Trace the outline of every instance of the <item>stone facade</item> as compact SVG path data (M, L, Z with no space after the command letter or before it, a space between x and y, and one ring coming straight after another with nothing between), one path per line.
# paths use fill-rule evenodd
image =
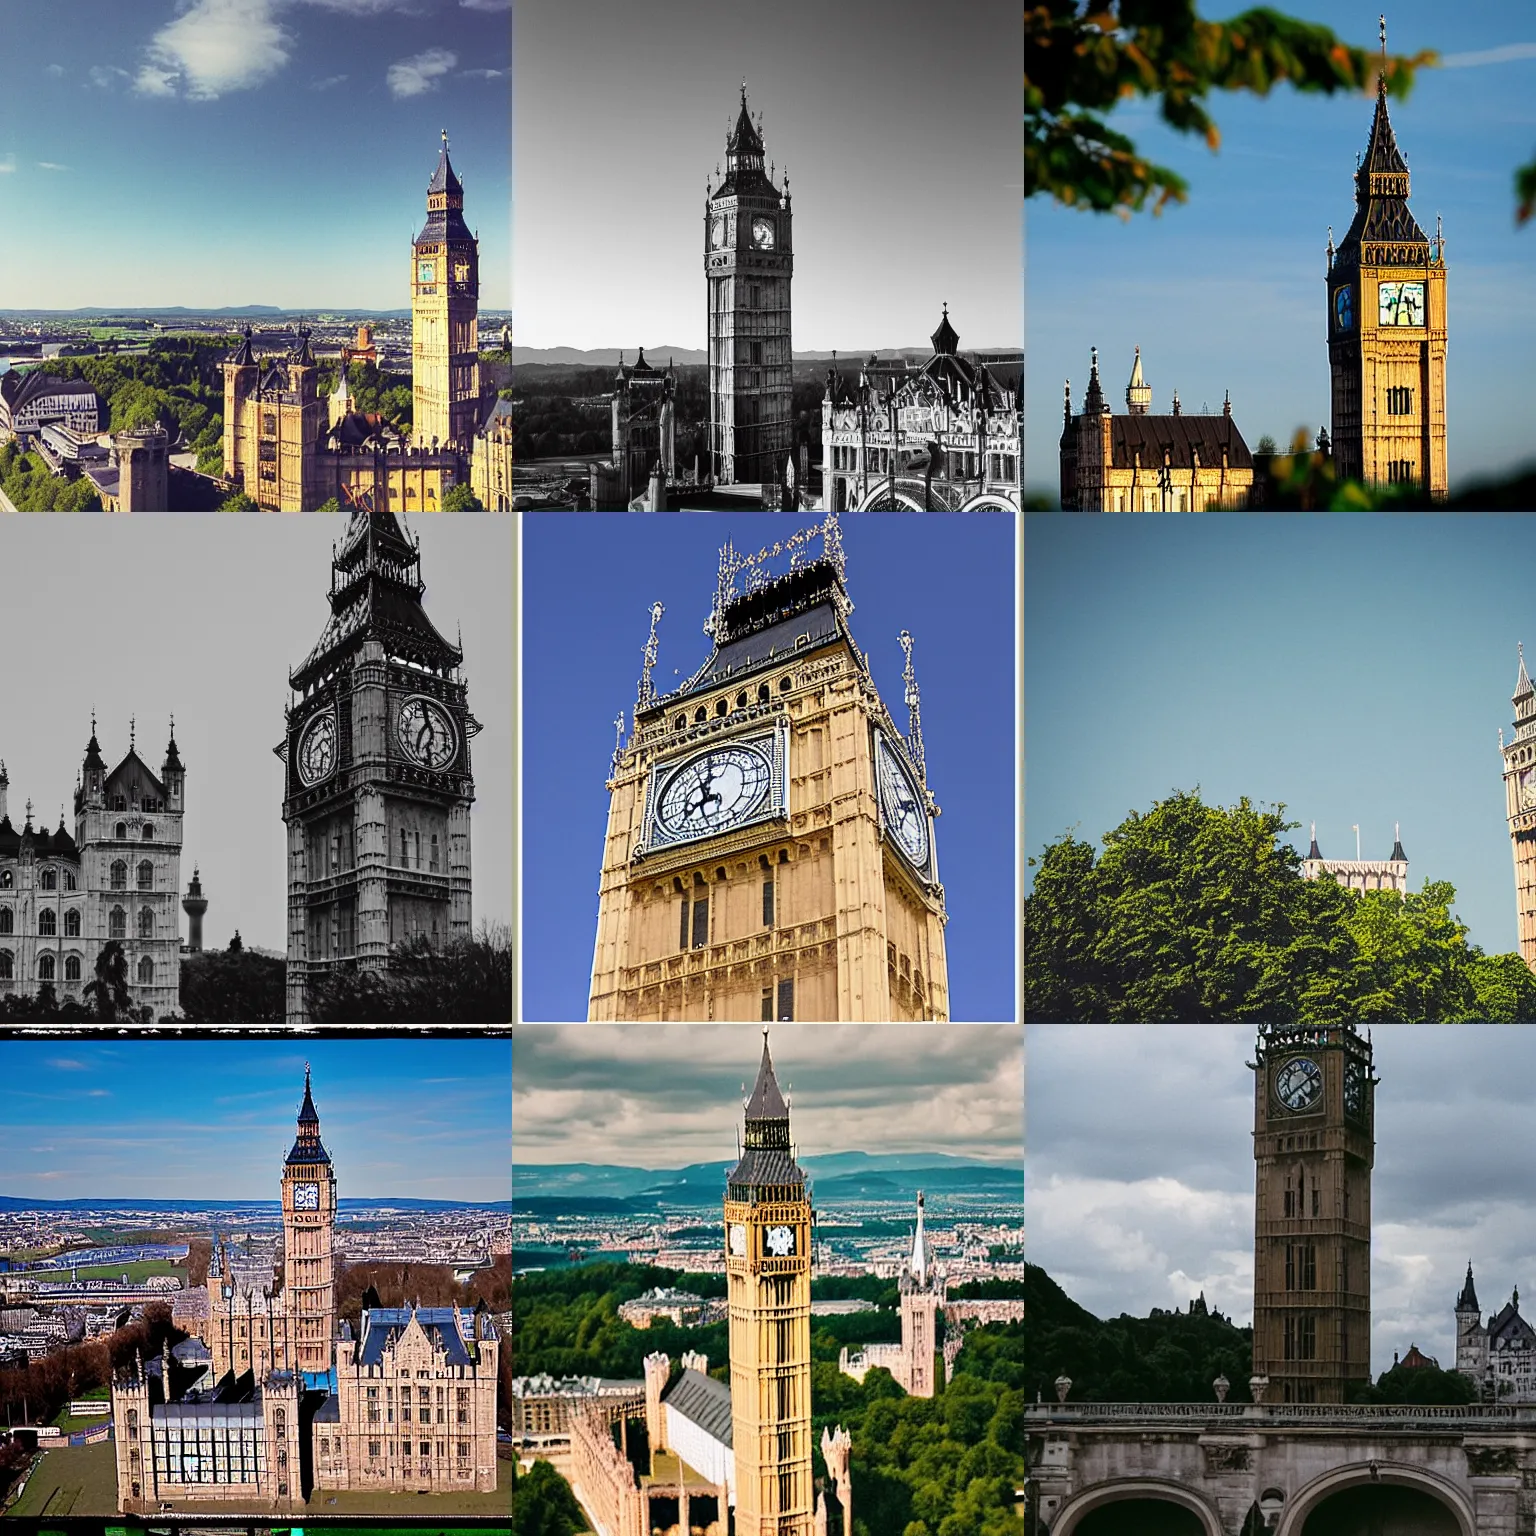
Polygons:
M471 486L485 511L495 512L513 510L513 412L510 402L497 398L486 419L483 430L474 440L471 463Z
M1474 1381L1482 1395L1499 1402L1536 1403L1536 1332L1520 1314L1518 1289L1513 1290L1512 1299L1483 1323L1469 1262L1466 1280L1455 1306L1457 1346L1456 1370Z
M593 510L631 510L637 499L649 497L653 473L658 473L664 487L676 478L675 417L676 376L670 361L664 373L645 361L642 347L633 366L626 367L621 352L611 409L611 462L592 466L589 475L589 493Z
M110 772L102 755L94 721L74 799L74 833L67 831L61 816L57 830L34 829L28 800L23 829L17 833L7 813L8 778L0 762L0 994L34 994L40 985L52 984L59 999L83 1000L83 985L94 979L96 959L110 939L121 942L132 1008L150 1007L156 1020L178 1009L180 953L179 872L186 773L172 733L159 775L150 770L133 746Z
M91 385L80 379L61 380L38 368L25 370L11 369L0 376L0 444L18 435L39 434L46 424L60 424L80 436L93 437L103 428L104 402Z
M589 1010L591 1019L944 1020L948 1013L944 897L934 847L935 804L926 782L915 678L908 683L909 731L898 732L852 637L837 523L833 514L821 528L824 554L738 593L737 573L752 566L726 548L712 626L714 653L682 687L663 697L650 690L648 662L628 743L621 743L613 764ZM711 789L716 777L731 787L731 805Z
M1398 833L1391 854L1387 860L1353 860L1325 859L1320 852L1314 822L1309 852L1301 867L1304 878L1312 880L1328 875L1345 888L1361 893L1374 890L1393 890L1405 895L1408 891L1408 862Z
M1514 734L1507 744L1500 730L1500 741L1506 797L1506 813L1513 854L1518 938L1521 954L1527 965L1536 970L1536 692L1526 668L1521 646L1516 689L1511 700L1515 709Z

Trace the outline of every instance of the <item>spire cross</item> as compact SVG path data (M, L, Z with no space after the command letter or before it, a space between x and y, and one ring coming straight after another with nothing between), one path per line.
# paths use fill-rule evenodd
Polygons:
M133 750L136 742L136 717L130 717L130 749Z
M444 153L446 153L449 146L446 128L444 128L441 132Z

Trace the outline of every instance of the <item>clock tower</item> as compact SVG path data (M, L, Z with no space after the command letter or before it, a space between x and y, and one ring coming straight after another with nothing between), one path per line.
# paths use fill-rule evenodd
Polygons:
M1262 1026L1256 1049L1254 1151L1256 1168L1253 1374L1268 1378L1270 1401L1293 1403L1342 1403L1353 1387L1370 1381L1370 1210L1374 1092L1371 1045L1350 1025L1304 1026Z
M298 1119L296 1140L286 1159L281 1182L284 1259L284 1294L294 1353L293 1366L305 1376L325 1375L331 1371L335 1320L333 1241L336 1207L336 1180L329 1155L321 1142L319 1119L311 1096L309 1067L306 1063L305 1093Z
M478 324L478 243L463 218L463 188L449 161L447 130L443 130L441 156L427 191L428 219L412 246L412 358L413 442L417 447L454 446L467 453L479 425L480 403Z
M1443 242L1438 232L1433 247L1408 207L1410 175L1390 125L1385 85L1385 29L1382 25L1383 69L1366 153L1355 173L1355 214L1341 245L1335 250L1330 230L1326 284L1332 408L1332 443L1338 475L1372 484L1414 483L1438 501L1447 495L1446 381L1447 305Z
M329 621L314 650L292 674L285 740L274 750L285 763L284 820L288 829L287 1022L308 1022L308 978L339 968L385 969L392 945L422 939L436 950L471 933L470 808L474 798L469 742L481 727L468 710L462 650L439 634L424 610L419 551L391 513L357 510L334 554Z
M1536 692L1526 668L1521 645L1516 689L1511 700L1515 710L1514 735L1506 745L1500 732L1506 792L1506 813L1511 839L1515 872L1518 935L1521 957L1536 971Z
M789 1109L777 1085L765 1028L763 1052L755 1086L746 1104L742 1153L728 1180L724 1211L733 1442L736 1478L735 1530L738 1536L813 1536L813 1492L811 1472L810 1265L812 1212L805 1175L798 1165L790 1136Z
M911 636L905 633L907 729L901 732L877 692L866 658L853 639L839 527L834 513L751 557L723 548L714 609L706 627L714 650L698 670L673 692L659 696L651 684L662 605L655 604L630 739L620 734L607 785L610 800L589 1008L592 1020L789 1020L942 1021L948 1018L944 891L938 876L934 823L939 810L928 788ZM787 552L790 569L775 576L765 567Z
M792 210L786 172L781 189L764 169L765 146L760 128L748 113L743 82L739 117L726 142L726 173L706 195L704 214L704 258L707 282L712 471L718 483L778 484L792 447L792 357L791 346Z

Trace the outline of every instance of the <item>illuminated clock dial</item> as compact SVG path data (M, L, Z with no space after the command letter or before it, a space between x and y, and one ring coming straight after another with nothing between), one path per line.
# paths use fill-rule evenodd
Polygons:
M771 767L767 756L753 747L724 745L689 759L665 780L660 790L656 818L660 828L675 837L700 835L729 828L757 812L766 800L771 782Z
M910 772L889 743L882 738L877 750L878 792L887 830L898 846L915 867L921 868L927 863L929 850L929 832L927 814L920 792Z
M1288 1111L1299 1112L1310 1108L1320 1099L1322 1091L1322 1073L1317 1064L1308 1058L1299 1056L1288 1059L1279 1066L1275 1078L1275 1096Z
M334 713L327 711L310 722L301 738L298 754L298 771L303 784L312 785L326 778L332 773L336 762L336 725Z
M425 284L435 282L435 262L431 260L419 260L418 265L418 281Z
M753 220L752 229L752 238L754 246L760 249L769 250L775 246L775 233L773 224L770 220L763 218L758 218Z
M730 1252L738 1257L745 1256L747 1249L747 1236L745 1226L739 1223L730 1225L729 1236Z
M1536 767L1532 767L1525 770L1519 777L1519 801L1521 809L1528 809L1536 805Z
M1336 289L1334 295L1334 307L1336 326L1341 331L1351 330L1354 326L1354 308L1352 288L1347 284Z
M1421 281L1382 282L1379 287L1379 323L1384 326L1422 326L1425 322L1425 284Z
M780 1225L769 1229L766 1238L766 1244L769 1251L773 1256L780 1257L791 1255L795 1247L795 1236L793 1230L787 1226Z
M433 700L416 695L401 706L397 724L397 738L402 751L414 761L427 768L440 769L453 759L456 749L456 731L448 712Z
M724 243L726 235L726 223L724 217L715 217L711 223L709 236L711 248L719 249Z
M294 1185L293 1196L293 1209L313 1211L318 1209L319 1199L319 1186L315 1183L302 1183Z

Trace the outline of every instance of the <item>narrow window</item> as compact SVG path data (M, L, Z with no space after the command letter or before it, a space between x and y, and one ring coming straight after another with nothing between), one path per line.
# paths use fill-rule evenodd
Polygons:
M693 903L692 926L692 948L705 948L709 941L709 897L705 895L697 898Z
M1317 1218L1320 1214L1320 1190L1315 1180L1312 1187L1311 1215Z
M12 952L5 950L0 950L0 980L12 980L14 975L14 958Z
M138 936L142 939L152 938L154 933L154 918L152 910L146 907L141 909L138 918Z
M773 989L772 985L762 988L761 997L761 1020L770 1023L773 1019Z
M154 873L153 865L150 861L146 860L139 863L137 871L137 882L139 890L152 890L154 882L153 877Z
M38 961L37 973L39 981L53 981L55 977L55 961L53 955L42 955Z
M65 889L72 891L77 889L78 882L76 874L72 871L65 871Z
M50 868L44 871L41 878L41 888L45 890L57 890L57 871Z
M777 987L777 1021L794 1021L794 983L793 979L779 980Z
M414 854L415 868L419 871L422 867L420 834L419 830L414 830L413 835Z
M10 934L14 932L14 913L10 907L0 908L0 934Z
M126 913L122 907L117 906L112 909L109 918L109 938L122 939L126 937Z
M71 955L65 958L65 980L78 982L81 978L81 961L79 955Z
M152 985L154 978L154 966L152 958L148 956L144 956L139 960L137 972L138 981L140 985Z
M44 909L38 913L38 932L40 936L55 936L57 931L57 914L51 909Z
M145 824L142 830L142 841L148 842L153 840L154 831L153 826L149 824Z
M432 833L430 843L430 872L438 873L440 868L439 859L439 839L437 833Z
M127 888L127 862L120 860L112 863L110 874L110 887L115 890L122 890Z
M679 948L685 950L689 947L689 900L685 894L681 901L680 915Z
M409 860L408 841L406 829L402 828L400 832L400 843L401 867L409 869Z
M773 927L775 920L775 887L772 878L764 881L762 891L762 901L763 923L765 927Z

